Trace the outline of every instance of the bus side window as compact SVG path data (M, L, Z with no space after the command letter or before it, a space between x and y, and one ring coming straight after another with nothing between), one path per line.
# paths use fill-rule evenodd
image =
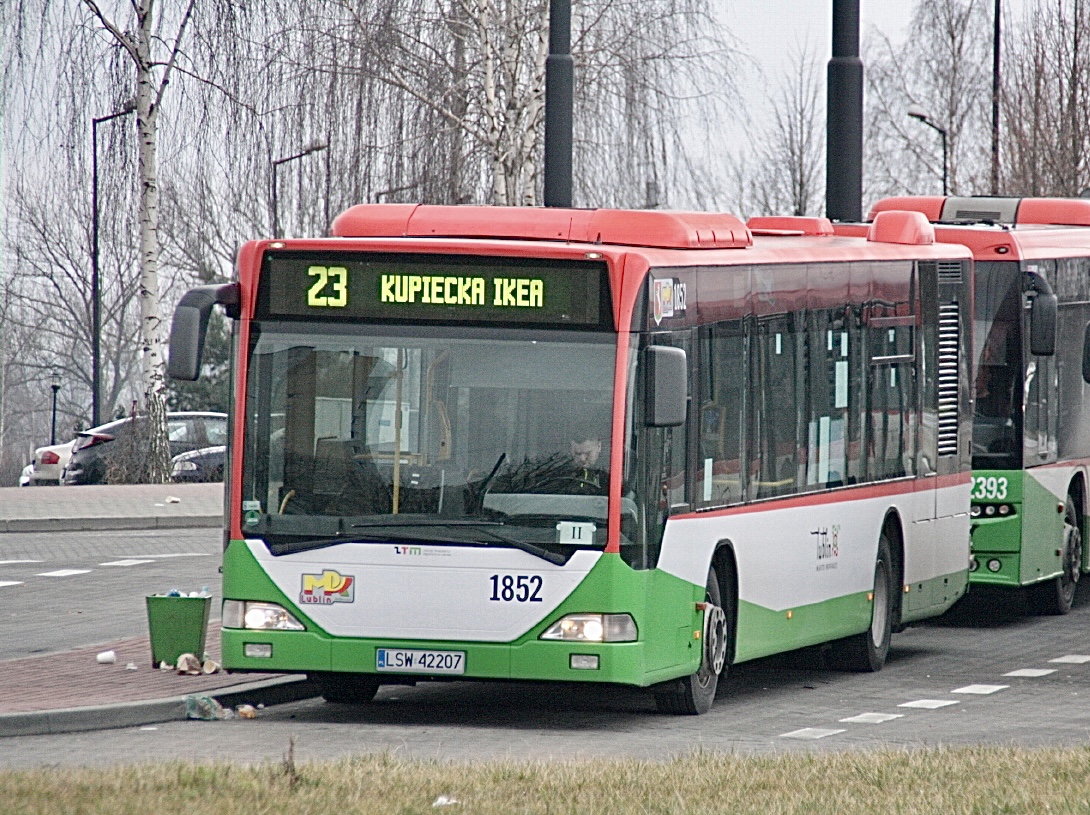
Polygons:
M694 504L704 506L719 506L742 502L745 497L746 478L743 463L745 448L743 441L743 410L747 385L745 339L741 320L731 320L700 327L698 346L699 394L693 394L700 402L697 431L698 435L695 468Z
M799 351L796 335L792 330L794 322L791 315L779 315L772 318L763 318L757 326L751 349L752 390L754 410L755 477L750 497L759 498L788 494L797 491L799 484L798 465L801 451L798 437Z

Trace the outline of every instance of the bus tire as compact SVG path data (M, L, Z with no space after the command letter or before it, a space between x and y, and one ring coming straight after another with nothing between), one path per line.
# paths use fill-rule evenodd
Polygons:
M1066 498L1064 520L1063 544L1060 575L1032 588L1032 599L1039 613L1051 615L1064 615L1071 611L1081 570L1082 552L1082 544L1080 520L1073 496L1069 493Z
M700 666L696 673L653 686L653 693L657 709L662 713L674 715L699 715L710 711L715 698L720 673L725 670L731 626L725 612L733 612L732 608L723 609L722 594L716 569L712 565L707 576L705 600L710 606L705 612L707 622L702 640L702 657Z
M308 674L308 678L316 687L326 702L338 704L368 704L374 700L381 683L376 675L338 672L316 672Z
M895 599L891 548L888 530L884 527L880 536L875 566L871 624L865 632L833 642L827 658L829 665L835 669L858 672L875 672L881 670L886 660L891 638Z

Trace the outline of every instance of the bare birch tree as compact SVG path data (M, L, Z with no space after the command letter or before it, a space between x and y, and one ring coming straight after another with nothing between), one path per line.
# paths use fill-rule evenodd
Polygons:
M822 100L824 86L817 57L809 47L801 45L793 51L788 75L781 83L774 98L771 123L754 134L753 142L756 148L752 156L735 158L743 163L736 177L743 192L739 212L749 215L817 215L824 207L824 111Z
M1003 89L1004 131L1001 154L1004 158L1003 187L1010 194L1041 196L1073 196L1090 187L1090 126L1087 119L1087 106L1090 102L1090 4L1076 0L1060 0L1047 3L1035 0L1026 10L1020 25L1007 33Z
M909 108L920 108L945 133L948 188L952 194L984 193L990 186L989 140L990 128L991 4L980 0L917 0L905 45L896 48L887 37L872 33L866 49L865 197L874 198L894 194L939 192L943 175L943 143L938 132L907 116Z
M133 69L139 150L138 171L140 190L140 249L141 359L144 385L143 406L148 418L147 479L154 483L169 479L170 457L166 433L164 331L161 310L159 278L160 247L159 238L159 182L157 165L158 125L162 104L193 8L194 0L188 0L171 35L164 37L162 12L156 13L153 0L136 0L132 5L134 26L125 26L103 12L95 0L82 0L93 16L131 60Z

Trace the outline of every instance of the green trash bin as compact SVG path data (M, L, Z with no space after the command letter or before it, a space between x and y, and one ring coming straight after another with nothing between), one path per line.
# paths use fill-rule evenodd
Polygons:
M199 597L152 595L146 597L150 640L153 668L164 662L175 666L180 655L190 652L203 661L211 598L207 596Z

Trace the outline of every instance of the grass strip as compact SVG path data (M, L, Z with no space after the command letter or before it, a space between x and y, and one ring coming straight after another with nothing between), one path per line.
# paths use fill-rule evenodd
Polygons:
M617 760L464 763L409 760L383 753L333 762L296 763L290 744L282 762L251 766L222 763L166 763L95 769L45 769L0 772L0 810L8 815L195 815L329 815L438 813L614 815L637 813L696 813L774 815L800 813L942 815L1002 813L1090 813L1090 748L1028 750L987 747L782 755L758 757L703 753L661 762Z

